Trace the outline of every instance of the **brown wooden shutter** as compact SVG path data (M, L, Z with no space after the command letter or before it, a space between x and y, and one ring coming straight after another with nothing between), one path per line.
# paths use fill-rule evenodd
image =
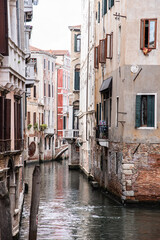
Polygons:
M103 39L99 41L99 62L101 63L105 63L106 61L106 48L105 50L106 46L106 41L107 40Z
M15 146L15 150L17 150L17 144L18 146L17 141L17 136L18 138L17 133L17 120L18 122L17 115L17 106L18 104L16 100L14 103L14 134Z
M27 112L27 124L28 126L31 122L30 117L30 112Z
M4 127L5 125L4 130L4 137L6 140L10 140L11 132L11 99L5 99L5 117L4 121L5 123Z
M8 56L8 18L7 5L8 1L6 0L0 0L0 53L5 56Z
M44 114L42 112L42 124L44 124Z
M36 112L34 112L33 115L33 126L36 122Z

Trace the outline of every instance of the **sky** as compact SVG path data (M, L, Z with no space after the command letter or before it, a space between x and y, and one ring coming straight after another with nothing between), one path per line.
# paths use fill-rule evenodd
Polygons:
M34 26L31 35L30 45L35 47L46 50L52 49L53 50L70 50L71 46L70 39L71 34L68 26L81 25L81 0L39 0L39 4L33 7L33 19L30 25Z

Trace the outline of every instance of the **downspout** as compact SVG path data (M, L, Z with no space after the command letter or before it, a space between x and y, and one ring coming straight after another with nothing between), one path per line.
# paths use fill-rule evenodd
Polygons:
M90 0L88 0L88 46L87 61L87 77L86 81L87 79L86 84L87 82L86 87L86 138L87 142L89 140L88 137L88 81L89 65L89 53L90 53L89 49L90 51L89 47L90 35L89 37L90 31L89 32L90 28Z

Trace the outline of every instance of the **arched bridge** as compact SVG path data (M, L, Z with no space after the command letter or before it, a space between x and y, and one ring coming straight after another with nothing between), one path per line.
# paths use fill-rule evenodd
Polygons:
M68 150L68 144L66 144L64 145L59 148L57 148L55 153L54 160L55 160L61 156L64 152Z

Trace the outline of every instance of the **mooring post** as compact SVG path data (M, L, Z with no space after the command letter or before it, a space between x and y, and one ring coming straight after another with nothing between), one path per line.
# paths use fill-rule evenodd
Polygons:
M8 190L7 190L5 182L3 181L4 182L0 182L0 239L3 240L12 240L12 223L10 209L10 202Z
M35 240L37 239L37 235L38 217L39 202L40 196L40 187L41 177L40 170L40 166L35 166L33 173L32 180L32 196L31 201L30 214L30 218L29 235L29 240Z

